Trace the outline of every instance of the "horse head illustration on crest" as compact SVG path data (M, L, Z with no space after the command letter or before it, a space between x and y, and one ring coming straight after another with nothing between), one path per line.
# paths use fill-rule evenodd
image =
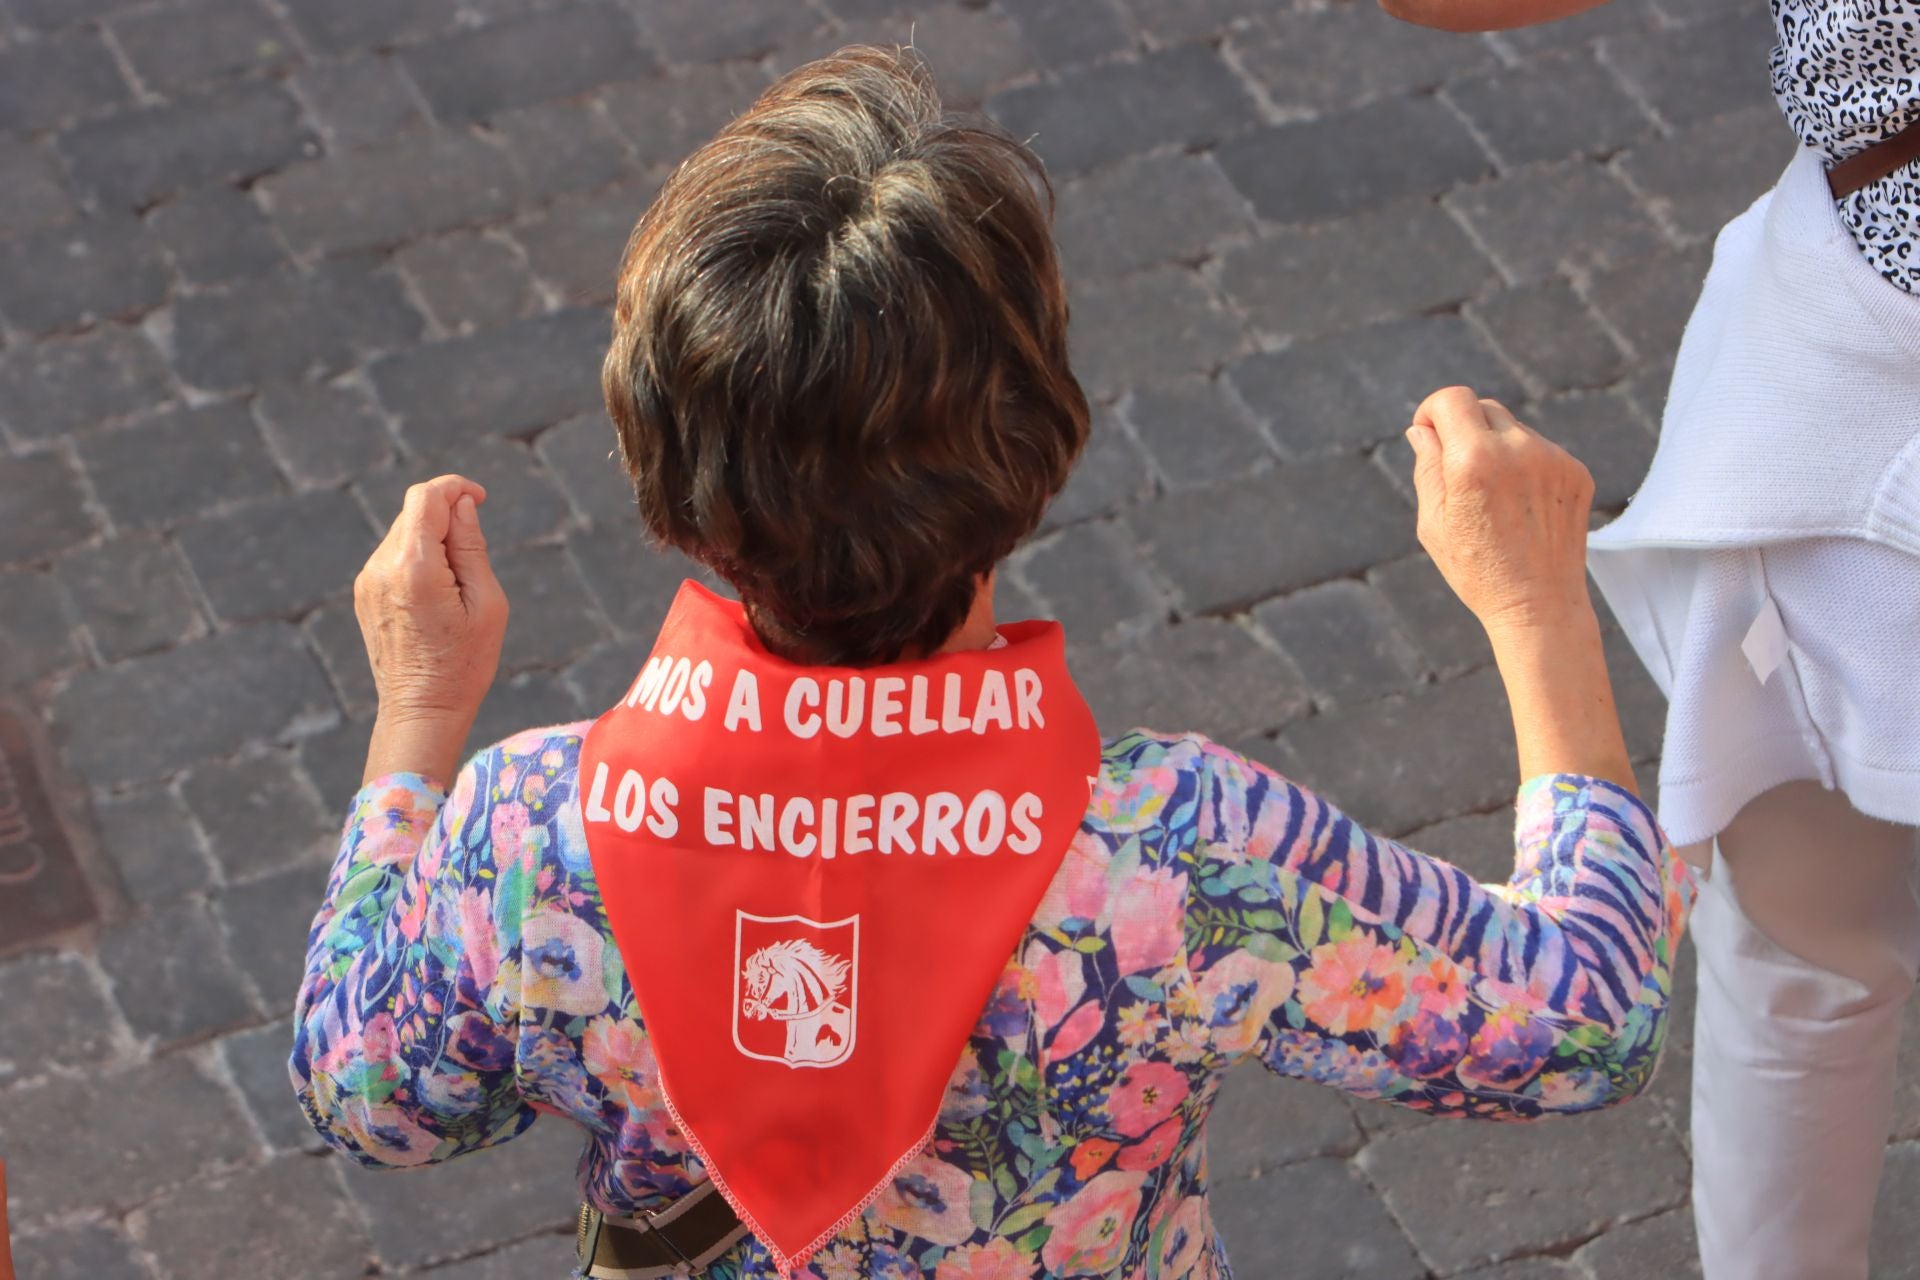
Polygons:
M734 1038L736 1047L747 1056L795 1067L830 1067L845 1061L853 1053L857 1001L858 915L828 925L799 916L761 917L736 911Z

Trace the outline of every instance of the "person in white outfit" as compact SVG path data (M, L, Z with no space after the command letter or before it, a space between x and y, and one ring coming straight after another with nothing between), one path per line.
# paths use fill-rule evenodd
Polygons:
M1694 920L1700 979L1693 1090L1694 1213L1707 1280L1859 1280L1869 1274L1868 1241L1892 1107L1902 1014L1920 967L1920 333L1920 4L1899 0L1771 0L1778 41L1770 61L1774 91L1802 146L1776 186L1725 228L1680 348L1654 463L1626 513L1590 538L1590 568L1639 655L1670 699L1657 810L1671 838L1711 872ZM1449 30L1491 30L1562 18L1603 0L1381 0L1396 17Z

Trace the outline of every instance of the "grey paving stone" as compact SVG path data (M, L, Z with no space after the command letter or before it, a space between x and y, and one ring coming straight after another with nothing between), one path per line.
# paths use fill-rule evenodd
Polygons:
M274 1024L224 1037L219 1043L219 1051L232 1078L270 1151L314 1150L323 1144L298 1106L288 1070L294 1031L289 1019Z
M108 29L147 89L163 93L205 81L248 71L266 71L284 67L295 59L296 51L280 23L256 0L193 0L189 5L125 13L108 22Z
M227 622L301 613L350 582L377 543L361 509L344 490L315 490L253 504L183 526L178 536L187 559L215 613Z
M671 69L650 78L613 85L599 96L611 119L634 147L639 165L656 171L675 165L751 104L769 81L763 68L743 61Z
M441 122L456 124L485 118L503 110L553 98L569 97L604 83L638 76L651 68L652 52L642 47L632 18L626 10L611 3L576 3L463 32L409 49L400 58Z
M342 705L350 715L371 714L377 701L377 693L363 639L349 592L344 592L314 610L303 622L303 629L331 679Z
M752 60L810 32L819 24L818 15L807 6L794 4L769 5L756 0L711 0L700 5L650 5L640 9L644 31L672 62L701 62L728 59Z
M22 440L47 439L161 405L171 399L174 391L162 358L142 332L132 327L104 326L71 338L20 344L0 354L0 413L10 434Z
M1504 351L1547 387L1576 389L1603 386L1614 382L1627 370L1627 356L1600 325L1594 315L1563 278L1553 277L1500 292L1472 304L1472 311Z
M1609 2L1556 22L1504 31L1497 36L1500 42L1522 53L1532 53L1545 50L1564 50L1592 45L1599 37L1642 32L1653 28L1660 20L1653 0L1609 0Z
M1172 489L1205 486L1266 468L1275 462L1275 456L1242 405L1216 380L1187 377L1176 382L1142 387L1125 398L1118 407Z
M426 123L427 119L419 93L390 54L374 55L313 64L303 68L290 82L334 152L347 151L382 142Z
M1403 842L1409 847L1458 866L1483 884L1505 884L1511 879L1515 864L1515 812L1510 804L1489 812L1450 818L1410 833Z
M35 30L53 30L99 17L125 4L127 0L10 0L11 14L17 22Z
M98 526L85 501L74 466L62 451L50 451L17 458L0 458L0 560L15 561L38 558L84 541L95 533Z
M1224 255L1220 275L1223 290L1246 310L1254 327L1276 335L1308 336L1410 312L1430 311L1472 296L1492 278L1493 269L1448 214L1426 200L1409 200L1322 226L1286 229ZM1395 245L1394 253L1381 253L1381 245Z
M1213 48L1195 44L1144 55L1136 61L1110 62L1069 72L1055 81L1030 84L996 94L987 102L988 111L1014 134L1030 141L1056 175L1083 170L1170 143L1196 148L1216 141L1256 120L1252 98Z
M1238 352L1245 342L1239 322L1215 302L1198 273L1170 265L1112 281L1094 281L1073 289L1070 340L1073 364L1091 398L1108 399L1131 383L1165 381L1186 373L1211 369Z
M1244 133L1224 143L1215 153L1222 168L1263 219L1283 223L1322 221L1415 195L1432 195L1491 173L1494 164L1461 122L1423 98L1394 97L1306 122L1291 123Z
M150 1273L135 1257L131 1241L110 1222L57 1227L16 1241L16 1255L21 1274L36 1280L149 1280Z
M1686 1196L1687 1178L1685 1154L1646 1109L1628 1109L1528 1125L1431 1124L1384 1137L1366 1147L1358 1161L1425 1257L1441 1270L1457 1269L1579 1240L1623 1219L1641 1217L1679 1203ZM1479 1210L1497 1197L1505 1211L1489 1214Z
M1134 37L1121 17L1122 9L1111 0L1002 0L1001 8L1011 16L1027 44L1051 67L1073 66L1132 48Z
M597 647L569 667L565 674L565 681L585 715L595 716L621 699L632 685L650 650L651 636L644 641L630 640L615 641ZM996 603L996 617L1003 617Z
M91 1065L113 1053L115 1013L85 967L74 956L52 953L27 954L0 966L0 982L14 1008L31 1011L30 1015L11 1019L6 1040L0 1047L0 1085L10 1085L25 1077L40 1075L50 1067L71 1068Z
M8 1134L9 1194L16 1224L83 1206L131 1204L214 1163L242 1159L250 1154L242 1119L223 1090L201 1074L186 1056L176 1053L119 1073L88 1073L0 1094L0 1130ZM98 1132L116 1134L115 1142L75 1143L75 1116L87 1116Z
M348 367L358 355L410 343L421 334L425 323L409 302L400 280L367 257L324 261L310 274L283 271L242 281L221 292L197 293L179 300L174 307L174 366L185 383L208 390L243 388L257 381L293 380L316 369L333 373Z
M1359 581L1342 580L1315 586L1260 606L1252 616L1300 668L1320 700L1336 703L1356 702L1406 690L1416 682L1422 669L1419 658L1388 603L1375 589Z
M157 777L203 759L231 753L250 741L275 739L295 723L333 712L333 702L322 673L290 625L273 623L231 629L157 655L82 673L65 687L54 702L54 723L61 728L69 762L95 786L109 786Z
M183 801L171 787L161 786L96 798L92 807L101 845L118 870L122 884L136 904L155 905L205 888L213 881L213 869L203 839Z
M532 1276L562 1275L575 1264L571 1233L533 1238L474 1258L433 1270L434 1280L523 1280Z
M75 630L75 619L54 575L41 570L25 569L0 572L0 688L14 689L56 670L86 661Z
M1094 411L1088 443L1067 482L1048 509L1043 526L1055 527L1095 516L1114 513L1150 497L1155 489L1145 456L1112 411L1103 409Z
M558 533L570 518L567 502L532 450L516 441L487 436L448 453L411 459L399 466L362 477L356 486L378 529L384 531L403 506L407 487L442 474L458 473L483 484L488 496L479 513L489 544L495 551Z
M481 233L457 232L450 235L414 243L397 253L395 262L442 329L455 334L496 326L535 312L539 307L533 279L521 254L510 242Z
M1494 180L1456 191L1448 199L1475 230L1511 281L1526 281L1546 276L1564 264L1581 271L1604 271L1660 250L1666 242L1651 217L1616 176L1596 164L1578 160L1517 169Z
M1595 308L1641 357L1666 361L1677 348L1686 321L1699 294L1711 256L1706 247L1697 247L1686 250L1656 254L1593 276L1586 293Z
M1634 147L1620 162L1629 179L1650 198L1655 208L1684 235L1707 240L1775 183L1794 151L1794 137L1774 104L1769 102L1686 126L1669 136Z
M1492 663L1492 653L1484 631L1475 616L1460 602L1424 552L1370 570L1369 581L1383 592L1402 620L1408 633L1425 657L1429 670L1445 677Z
M506 150L464 133L421 132L401 136L385 146L346 153L295 166L265 179L257 189L264 194L271 218L297 252L329 252L390 246L434 233L491 222L510 211L520 198L521 180Z
M1210 36L1221 28L1245 19L1249 6L1232 0L1120 0L1139 26L1162 43L1175 43Z
M233 401L198 408L167 410L126 428L81 438L78 450L94 489L115 522L127 528L176 521L220 503L272 493L278 486L278 473L245 406Z
M1767 68L1775 31L1763 12L1752 10L1717 19L1609 38L1603 43L1604 56L1669 124L1677 125L1768 101L1769 83Z
M1386 835L1403 833L1461 813L1484 810L1510 799L1519 781L1510 714L1497 673L1485 670L1422 689L1410 697L1385 699L1318 715L1292 725L1284 736L1302 764L1301 780L1342 807L1354 820Z
M1541 404L1527 415L1528 424L1567 449L1588 466L1597 487L1593 506L1598 510L1619 510L1636 491L1652 459L1655 437L1644 428L1622 394L1610 390L1557 397Z
M1235 1272L1259 1276L1299 1275L1365 1277L1369 1280L1424 1280L1427 1272L1373 1188L1347 1161L1314 1160L1276 1170L1260 1178L1225 1180L1212 1186L1211 1198ZM1283 1213L1288 1221L1324 1223L1329 1229L1275 1231L1275 1219Z
M564 545L549 542L496 551L493 556L494 568L513 608L502 656L502 670L511 672L534 667L556 668L585 652L605 636L598 609L575 570Z
M57 573L102 658L111 663L203 635L206 628L173 549L152 538L129 536L116 538L71 553L57 562Z
M1014 578L1004 563L994 576L992 604L993 615L998 622L1047 617L1047 612L1032 592Z
M457 15L458 6L450 0L286 0L285 6L304 39L319 53L337 54L370 47L382 47L431 34L450 26Z
M360 790L372 725L372 713L354 714L331 729L302 737L297 745L301 761L329 811L345 817L350 799Z
M206 904L189 899L160 906L105 935L99 945L99 962L113 984L114 997L128 1024L138 1036L151 1036L163 1043L204 1036L250 1021L256 1013Z
M1054 229L1068 279L1119 274L1168 261L1197 261L1222 239L1245 234L1253 227L1245 202L1210 156L1180 153L1127 161L1084 178L1060 191Z
M73 215L75 207L57 167L41 147L26 141L8 138L0 141L0 235L13 235L63 221Z
M656 190L650 178L635 183L623 184L593 194L559 202L514 229L513 236L523 248L534 273L571 306L610 303L614 295L625 250L636 223L651 202Z
M596 189L635 175L639 165L631 147L598 103L598 94L583 101L549 102L501 114L488 123L491 135L505 148L520 175L531 204L540 204L566 193Z
M1598 62L1589 49L1561 56L1544 57L1455 82L1445 90L1449 99L1461 109L1506 166L1523 165L1570 155L1610 152L1653 132L1653 125L1612 73Z
M1224 1083L1206 1124L1209 1166L1216 1183L1232 1179L1256 1178L1311 1157L1350 1154L1364 1141L1346 1101L1336 1091L1309 1082L1281 1078L1254 1062L1235 1069Z
M1904 1140L1920 1138L1920 1008L1920 992L1916 992L1915 998L1909 1002L1903 1028L1903 1035L1900 1050L1900 1067L1895 1092L1892 1131L1896 1138Z
M1020 28L1003 13L984 6L946 4L902 12L892 24L895 39L911 42L925 56L933 72L943 103L950 109L976 110L992 89L1037 71L1039 65ZM871 32L863 25L855 38L866 40L888 32Z
M38 334L81 328L95 320L121 318L149 310L165 297L169 282L165 267L147 240L146 230L138 220L120 214L82 219L0 243L0 310L16 327Z
M1208 489L1171 493L1127 517L1165 581L1171 582L1191 610L1206 613L1234 610L1277 594L1360 571L1377 561L1405 553L1413 544L1413 517L1377 470L1361 458L1341 457L1303 462Z
M375 471L392 463L397 442L386 426L379 409L357 384L295 384L266 388L254 399L254 412L274 453L297 483L308 486L333 485L364 471Z
M1913 1280L1920 1275L1920 1249L1916 1249L1916 1229L1911 1207L1920 1201L1920 1143L1907 1142L1890 1146L1876 1207L1874 1231L1870 1243L1874 1280Z
M574 1168L584 1142L580 1131L568 1122L546 1117L511 1142L429 1170L391 1172L348 1169L347 1189L368 1219L381 1259L392 1265L412 1266L476 1251L488 1245L515 1240L566 1221L577 1211Z
M215 284L240 276L267 271L285 261L285 254L256 205L243 193L229 186L209 186L179 195L151 213L148 223L183 277L195 284Z
M572 689L557 672L541 671L526 672L496 681L480 711L467 745L467 751L471 753L528 728L566 723L580 719L586 712Z
M1138 565L1137 557L1118 528L1103 522L1071 525L1034 547L1021 566L1022 577L1051 605L1050 616L1060 620L1078 641L1089 642L1126 623L1144 624L1167 613L1168 606Z
M80 190L107 206L136 207L147 205L171 191L223 180L241 181L279 168L301 157L312 143L296 102L276 84L254 80L138 110L124 112L78 125L59 137L57 144Z
M21 131L36 129L128 101L133 96L102 37L94 30L80 29L0 50L0 130Z
M291 752L276 751L229 761L212 761L197 766L181 785L181 794L205 835L209 849L229 882L245 881L295 864L309 869L329 862L338 837L338 819L322 807Z
M252 1169L202 1180L162 1198L148 1208L144 1242L169 1276L194 1277L257 1273L344 1277L365 1274L374 1253L356 1213L341 1192L333 1167L338 1163L291 1154Z
M307 936L325 892L327 864L310 861L223 889L212 906L220 922L231 962L246 974L258 996L257 1010L272 1016L292 1009L302 977Z
M1229 368L1227 378L1284 449L1301 456L1366 447L1401 436L1420 402L1443 386L1465 384L1487 397L1515 401L1523 392L1510 373L1466 322L1454 313L1388 321L1277 351L1252 354Z
M1569 1265L1552 1258L1532 1257L1472 1270L1460 1274L1460 1280L1585 1280L1584 1276Z
M1305 682L1287 658L1262 645L1244 629L1224 619L1196 619L1151 631L1137 639L1100 646L1074 646L1069 653L1070 665L1103 733L1110 737L1136 727L1163 732L1199 731L1221 741L1233 741L1283 725L1307 708Z
M1574 1257L1595 1280L1638 1280L1650 1276L1681 1278L1701 1275L1691 1211L1684 1207L1615 1228L1581 1249Z
M1231 40L1238 58L1276 106L1290 114L1342 108L1372 97L1430 90L1458 77L1498 65L1485 42L1386 19L1372 6L1354 4L1321 9L1270 12Z
M484 433L524 434L600 405L599 373L608 337L608 317L599 310L577 309L537 317L484 333L414 348L375 362L370 373L383 404L399 418L403 438L417 449L433 451L454 447Z
M637 508L633 486L617 458L617 438L613 427L603 414L581 414L540 434L535 446L548 474L559 484L578 515L598 526L626 526L635 522Z

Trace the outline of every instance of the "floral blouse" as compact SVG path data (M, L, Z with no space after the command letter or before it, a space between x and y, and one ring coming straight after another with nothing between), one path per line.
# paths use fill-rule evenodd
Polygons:
M1194 1280L1231 1275L1209 1212L1205 1120L1222 1077L1248 1055L1275 1071L1434 1114L1509 1119L1600 1109L1633 1097L1654 1074L1692 882L1642 802L1611 783L1570 775L1537 777L1519 790L1516 871L1507 886L1480 886L1458 869L1370 834L1314 794L1203 738L1133 732L1108 743L1085 821L956 1066L932 1144L850 1228L799 1274L820 1280L1028 1280L1079 1275ZM543 1111L582 1127L582 1192L610 1215L661 1207L704 1177L663 1103L652 1054L587 858L576 772L584 723L526 732L478 754L447 793L430 779L402 774L378 779L358 793L310 940L290 1068L302 1107L326 1140L368 1166L413 1166L452 1158L522 1134ZM749 1235L709 1271L718 1280L763 1280L776 1274L765 1249Z

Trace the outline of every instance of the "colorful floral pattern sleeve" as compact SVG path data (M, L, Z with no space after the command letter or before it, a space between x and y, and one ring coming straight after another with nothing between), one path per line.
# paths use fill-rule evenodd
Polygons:
M1508 886L1479 886L1459 870L1368 834L1315 795L1201 738L1131 733L1107 743L1086 818L955 1068L932 1144L803 1274L814 1280L1026 1280L1095 1276L1214 1280L1231 1275L1208 1208L1205 1120L1225 1072L1252 1055L1280 1072L1442 1114L1518 1118L1611 1105L1643 1088L1655 1065L1690 882L1645 808L1623 790L1585 777L1537 778L1520 792L1517 871ZM582 1193L615 1215L658 1207L706 1176L665 1109L652 1052L593 879L575 785L583 724L525 733L475 756L447 795L421 777L379 778L357 797L310 944L291 1067L300 1101L322 1136L368 1165L412 1165L450 1158L514 1136L545 1111L582 1126ZM751 1237L709 1270L713 1280L772 1280L774 1267Z
M477 782L472 766L462 774L452 805L441 787L420 775L391 775L363 788L354 801L321 909L310 932L305 978L296 1002L294 1066L300 1102L319 1134L366 1165L408 1167L515 1137L535 1116L514 1086L510 1034L517 1015L499 968L490 894L483 887L495 874L474 864L464 821Z
M1481 886L1459 869L1372 835L1323 800L1234 755L1209 746L1187 931L1190 963L1203 991L1212 991L1217 1046L1252 1051L1276 1071L1433 1113L1519 1119L1603 1107L1631 1097L1647 1084L1658 1061L1672 986L1672 964L1692 894L1692 879L1643 803L1616 785L1585 777L1545 776L1530 780L1517 795L1516 870L1507 886Z

